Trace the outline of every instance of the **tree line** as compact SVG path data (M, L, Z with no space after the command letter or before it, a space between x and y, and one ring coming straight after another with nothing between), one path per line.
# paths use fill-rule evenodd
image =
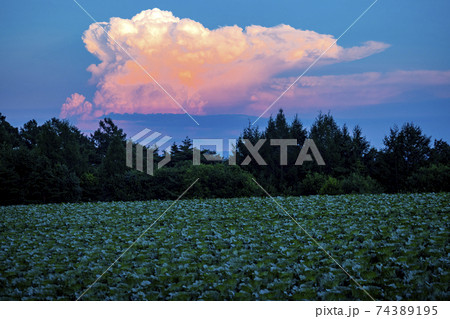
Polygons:
M308 131L296 116L290 124L281 109L275 118L270 117L266 128L262 131L250 125L246 128L238 142L237 156L239 161L249 155L242 140L247 139L254 143L259 139L297 139L298 147L288 148L288 164L281 166L279 150L275 151L267 142L260 148L260 153L267 163L267 167L262 167L253 162L243 168L252 174L271 194L293 195L337 194L350 193L445 192L450 190L450 146L444 140L435 140L431 146L431 138L425 135L420 128L412 123L406 123L400 128L395 125L383 139L383 147L379 150L372 146L362 133L362 129L357 125L351 133L346 125L339 127L331 114L319 114ZM322 166L313 161L307 162L300 166L294 164L302 145L307 138L314 141L326 164Z
M144 172L125 166L126 134L109 117L100 121L98 129L88 136L66 121L54 118L39 126L34 119L19 128L13 127L0 112L0 201L1 205L55 202L172 199L178 197L195 179L200 178L185 196L200 198L261 196L264 192L253 182L253 177L272 195L297 195L396 192L445 192L450 190L450 146L444 140L431 140L419 127L411 123L404 124L401 128L393 127L383 139L383 147L379 150L371 146L357 125L351 133L346 125L339 128L331 114L319 114L308 131L297 116L290 124L281 109L275 117L271 117L266 128L262 130L249 124L243 131L237 143L235 154L237 165L228 165L227 158L209 162L201 155L201 165L192 165L193 153L192 139L187 138L179 144L174 143L170 150L171 161L164 167L155 171L153 176L144 173L147 159L144 152ZM265 142L258 151L267 165L258 165L254 159L246 165L240 165L250 153L243 140L248 140L254 145L259 139L295 139L298 145L288 147L286 165L280 165L280 149ZM295 166L300 149L307 138L314 141L326 165L321 166L314 161ZM154 150L153 155L154 167L166 155ZM201 154L214 155L212 151L202 150Z

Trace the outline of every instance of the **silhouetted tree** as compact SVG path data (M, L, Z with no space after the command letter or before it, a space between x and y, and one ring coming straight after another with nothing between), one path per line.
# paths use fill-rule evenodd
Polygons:
M395 192L408 190L407 178L417 171L420 167L427 166L427 161L430 157L430 138L424 135L419 127L411 123L405 123L400 130L396 125L390 129L390 133L383 140L384 147L379 159L380 173L379 179L389 192Z

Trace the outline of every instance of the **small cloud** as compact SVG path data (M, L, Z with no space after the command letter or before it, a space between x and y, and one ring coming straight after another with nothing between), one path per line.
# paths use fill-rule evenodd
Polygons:
M62 107L60 114L60 118L67 118L73 116L79 116L83 119L87 119L91 116L92 108L92 103L86 100L86 99L82 94L75 93L68 97Z

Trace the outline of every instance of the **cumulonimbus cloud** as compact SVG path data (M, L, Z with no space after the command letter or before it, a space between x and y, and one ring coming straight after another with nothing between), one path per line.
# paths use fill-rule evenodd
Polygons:
M123 48L151 74L191 114L246 113L259 115L294 79L281 76L287 71L305 69L336 40L333 36L310 31L296 29L285 24L273 27L249 26L244 29L237 26L222 27L212 30L191 19L180 19L168 11L153 9L144 11L129 19L113 18L98 25L93 23L82 37L87 49L101 61L88 67L97 88L92 105L75 94L65 102L60 116L67 116L91 113L97 116L110 113L182 113L182 111L122 49ZM312 104L319 89L324 89L330 94L337 90L346 91L345 83L355 82L354 76L345 76L341 78L306 77L286 95L285 104ZM380 42L368 41L357 47L344 48L336 44L320 59L320 65L357 60L385 50L389 45ZM363 83L372 84L370 78L377 78L376 74L362 74ZM102 28L109 32L109 38ZM323 83L335 83L330 86Z

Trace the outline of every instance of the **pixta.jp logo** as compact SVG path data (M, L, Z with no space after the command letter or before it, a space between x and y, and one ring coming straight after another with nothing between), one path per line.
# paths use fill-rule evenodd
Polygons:
M154 153L173 138L169 136L164 136L160 133L146 128L127 141L126 152L126 163L127 167L133 168L133 145L135 145L136 155L136 169L143 172L144 154L144 148L146 151L146 173L150 175L154 174ZM224 139L193 139L193 165L200 165L201 161L201 156L203 155L207 161L224 161L223 153ZM268 140L266 139L260 139L254 144L250 141L246 139L242 140L244 146L249 153L241 163L236 163L236 139L227 139L229 156L227 161L231 165L239 165L246 166L253 160L259 165L268 165L259 152L261 148ZM326 165L316 145L312 139L306 139L303 143L294 165L302 165L306 161L316 161L318 165ZM288 147L298 147L298 141L295 139L269 139L269 143L272 146L280 147L280 166L288 165ZM164 150L164 158L156 164L159 169L171 161L171 146L167 146ZM206 146L215 147L215 155L209 154L202 154L201 149Z
M126 146L126 166L132 168L133 168L133 144L135 144L136 158L136 170L143 172L144 154L144 147L146 151L146 173L153 176L154 168L154 161L153 159L154 151L159 149L173 138L169 136L161 136L162 134L156 131L152 132L151 130L146 128L129 139ZM164 150L165 157L157 164L158 170L170 162L170 145Z

